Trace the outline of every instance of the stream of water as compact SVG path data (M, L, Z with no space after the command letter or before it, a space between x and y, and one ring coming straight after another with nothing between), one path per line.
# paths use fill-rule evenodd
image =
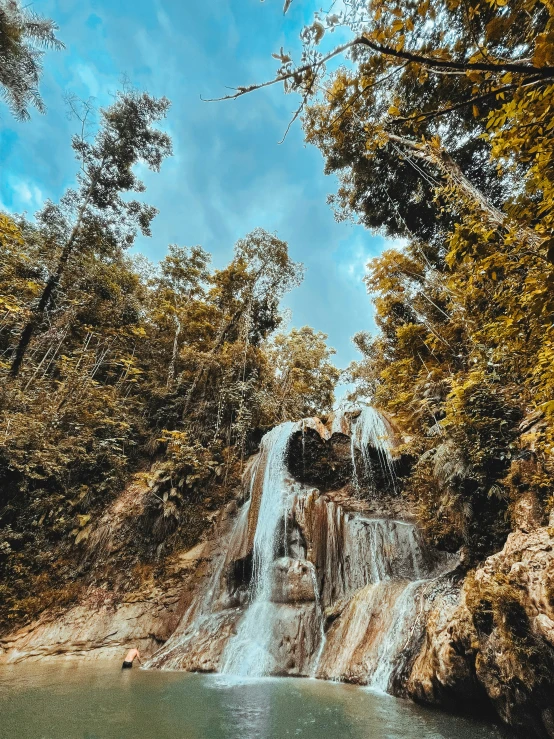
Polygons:
M278 546L279 524L286 516L291 502L285 480L287 474L285 458L291 434L298 429L298 424L287 422L274 428L263 437L261 454L267 454L266 466L260 470L263 474L262 493L253 546L253 572L250 596L251 604L240 624L236 635L229 641L222 658L222 673L249 676L261 676L271 672L273 665L269 649L272 636L272 627L276 609L271 600L273 580L273 566Z
M6 739L286 739L290 737L308 739L500 739L500 733L490 725L421 708L407 702L354 687L306 679L269 678L234 682L221 677L175 672L132 670L124 671L112 663L94 665L37 664L0 668L0 738Z

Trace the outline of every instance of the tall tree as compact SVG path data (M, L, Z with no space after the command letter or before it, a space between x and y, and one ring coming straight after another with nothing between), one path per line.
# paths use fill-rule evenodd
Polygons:
M337 205L343 214L356 213L372 227L385 226L389 232L408 232L426 227L428 238L435 228L428 221L444 222L439 207L429 208L438 184L449 202L446 226L462 209L477 207L490 228L514 231L518 238L539 252L548 229L515 217L504 205L507 199L535 189L526 176L536 168L544 169L552 159L548 110L554 94L554 12L549 2L519 0L509 6L503 1L427 0L423 3L392 0L346 0L341 9L315 13L313 23L302 30L303 52L297 64L282 50L274 56L282 63L273 81L240 87L223 99L238 97L270 84L284 83L286 92L299 92L302 100L294 118L307 110L306 123L307 138L321 147L327 160L327 169L342 176ZM500 182L495 167L488 163L491 146L502 152L504 176ZM345 43L322 51L333 30L352 35ZM333 72L328 63L337 57L348 56L348 64ZM520 148L517 166L513 161L516 140ZM541 149L530 143L541 138ZM551 192L545 193L545 208Z
M171 141L168 135L154 125L166 116L170 103L165 97L157 99L146 93L125 90L118 92L112 105L102 110L100 127L92 142L87 135L88 108L83 114L81 134L73 138L72 146L80 162L76 189L68 189L58 205L48 201L37 218L47 244L57 255L55 268L50 275L23 331L13 355L11 376L18 375L30 341L51 301L69 260L76 254L85 252L102 237L104 248L115 250L126 248L132 244L139 230L145 235L150 235L150 224L158 210L142 201L124 199L124 194L130 192L143 193L146 185L133 173L133 167L140 162L152 170L159 171L163 159L171 154Z
M201 361L189 389L184 411L188 411L190 402L200 380L207 369L210 359L226 342L235 341L240 337L244 343L244 357L246 358L248 345L257 346L266 336L277 328L280 322L279 302L285 293L300 283L304 267L290 259L287 243L262 228L257 228L235 244L233 260L226 268L215 273L210 297L220 314L218 330L210 350Z
M0 0L0 95L15 117L20 120L30 119L29 106L33 106L41 112L46 110L38 89L42 70L41 61L46 49L61 50L65 45L54 35L58 28L54 21L40 16L28 7L22 7L19 0Z
M198 245L191 248L170 245L168 253L160 265L159 276L154 282L156 289L155 294L159 310L166 320L171 320L174 325L174 334L170 359L167 376L167 386L171 387L174 381L179 347L179 340L187 310L192 300L203 297L205 293L205 288L210 278L208 267L212 257Z
M281 333L276 335L268 348L269 357L274 373L274 380L271 394L276 407L276 417L280 420L293 420L331 411L334 403L334 389L341 372L333 365L332 360L335 350L326 346L327 335L308 326L298 329L292 329L289 334Z

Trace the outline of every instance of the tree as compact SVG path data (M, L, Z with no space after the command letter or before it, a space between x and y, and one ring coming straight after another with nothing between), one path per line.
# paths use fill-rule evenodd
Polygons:
M41 61L45 49L63 50L64 44L54 35L58 28L54 21L41 17L27 7L21 7L19 0L0 0L0 76L1 96L15 117L20 120L28 120L30 116L28 108L32 105L42 113L46 110L38 89L42 70Z
M503 162L514 171L500 183L487 159L494 140L499 151L507 139L533 141L535 136L545 138L548 102L554 93L553 17L551 5L537 1L512 3L477 1L469 7L464 0L430 0L426 3L348 0L341 11L316 12L313 24L302 30L303 52L297 65L285 51L273 55L282 63L273 81L242 87L221 99L235 98L270 84L284 82L286 92L298 92L303 97L294 118L308 108L305 119L307 138L321 147L327 159L327 168L342 175L338 203L342 211L362 215L373 228L385 225L389 231L408 233L415 226L418 230L426 223L429 237L434 229L428 222L437 220L428 207L439 185L441 192L436 212L441 210L440 198L449 198L447 225L465 208L476 206L492 229L512 230L534 250L539 251L548 231L499 208L506 200L506 184L513 198L522 193L535 164L542 168L548 159L527 145L528 154L513 165L513 144L503 149ZM319 49L337 27L351 31L351 40L326 52ZM349 65L329 72L328 61L346 53ZM523 125L527 127L523 136L518 133ZM489 135L483 131L485 121Z
M209 352L200 361L197 371L188 391L184 412L188 411L192 397L213 356L220 351L226 342L243 342L242 383L246 382L246 370L248 347L258 346L265 337L277 328L281 320L279 314L279 302L285 293L301 282L303 266L290 260L287 243L261 228L257 228L235 244L233 261L226 268L215 272L210 298L220 314L216 337Z
M193 298L202 297L205 292L204 288L210 277L208 269L211 256L199 246L195 246L190 249L170 244L168 254L160 265L160 275L156 282L156 295L159 302L161 313L167 317L171 316L175 326L175 331L167 378L167 387L171 386L175 377L175 370L179 347L179 337L182 329L183 315Z
M274 371L274 381L271 393L276 409L276 416L280 421L297 419L329 412L334 406L334 389L340 375L339 371L332 363L331 358L336 351L326 345L327 335L308 326L298 329L292 329L289 334L280 333L275 336L268 348L269 359Z
M169 136L154 125L165 117L170 104L166 98L157 99L145 93L126 90L118 92L112 105L101 111L101 124L93 142L88 140L86 124L90 111L86 106L81 117L82 127L80 135L73 138L72 146L81 163L77 177L78 187L67 191L58 205L48 201L37 218L47 244L57 255L56 267L51 273L23 331L13 355L11 374L14 378L18 375L31 338L39 325L71 257L75 254L82 254L101 241L104 249L117 250L131 246L139 229L145 235L150 235L150 224L157 211L151 206L137 200L127 200L122 196L128 192L144 193L145 186L131 169L140 161L153 171L159 171L163 159L171 153L171 141Z

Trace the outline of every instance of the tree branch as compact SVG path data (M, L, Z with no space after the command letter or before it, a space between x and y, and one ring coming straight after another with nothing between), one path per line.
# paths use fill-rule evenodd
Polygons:
M290 72L279 75L273 79L265 82L244 87L242 86L237 88L235 93L218 98L212 99L206 99L200 98L205 102L217 102L234 99L249 93L290 79L306 71L316 69L334 57L342 53L355 44L356 40L338 47L332 52L318 60L294 69Z
M366 91L379 85L390 79L392 77L407 66L408 62L396 68L383 77L367 85L352 95L340 113L331 120L329 126L333 125L337 120L341 118L344 114Z
M463 72L476 71L504 73L509 72L526 75L537 75L541 78L554 77L554 66L537 67L530 64L526 64L506 62L497 63L481 62L460 62L453 60L436 59L417 53L401 50L374 42L364 36L359 36L352 41L339 46L327 55L316 61L304 65L265 82L236 88L234 93L217 98L205 99L201 97L204 102L217 102L234 99L258 90L293 78L307 71L317 69L331 59L357 45L364 45L379 54L405 60L409 63L417 63L432 69L458 70Z
M475 62L459 62L451 60L436 59L407 51L399 50L374 42L364 36L360 36L351 43L351 45L362 44L380 54L394 57L421 64L426 67L442 69L450 69L466 71L507 72L538 75L545 77L554 75L554 66L536 67L532 65L505 62L501 63Z
M508 215L497 208L486 197L465 175L459 166L445 150L437 150L428 143L421 143L384 131L390 142L395 142L408 149L412 155L429 163L436 167L448 181L457 189L461 196L479 208L488 222L493 228L508 231L515 226L517 237L536 249L540 247L546 237L526 226L519 226L513 223Z
M510 84L464 100L445 108L431 111L426 113L421 113L406 117L398 117L394 118L393 123L407 123L412 121L419 122L436 118L471 104L484 100L491 96L519 87L517 84Z
M436 110L407 117L398 117L393 119L392 123L405 123L413 121L418 122L435 118L469 105L483 100L491 96L515 89L521 89L544 81L548 78L538 77L523 84L511 84L503 86L482 94L466 99L444 109Z

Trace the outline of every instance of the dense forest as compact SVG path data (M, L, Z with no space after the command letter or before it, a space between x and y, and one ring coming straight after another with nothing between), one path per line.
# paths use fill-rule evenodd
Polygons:
M285 83L285 92L301 96L297 112L308 142L322 150L326 173L338 176L338 191L329 197L338 219L351 219L406 244L373 258L365 278L379 331L353 337L362 357L345 371L353 394L387 413L404 435L403 456L411 462L400 493L413 503L428 541L452 551L463 548L465 572L502 547L523 503L544 523L554 505L554 135L554 6L547 0L430 0L415 2L345 0L339 9L318 13L302 32L303 52L298 64L281 48L276 78L237 89L225 98L254 95L261 86ZM130 195L145 191L133 168L138 162L158 171L172 146L160 123L170 111L170 102L125 87L110 106L97 114L74 100L76 184L58 203L46 202L35 218L0 214L0 337L2 398L0 408L0 618L7 627L24 622L47 606L71 603L92 578L122 588L145 567L161 567L167 553L196 542L210 515L227 499L263 431L280 422L331 411L338 376L325 335L308 327L284 331L280 299L302 280L302 266L290 260L285 242L260 227L237 242L229 266L214 270L203 248L169 245L166 256L157 266L127 252L139 231L147 235L156 210ZM14 114L25 118L29 104L41 105L36 86L40 71L31 69L41 44L59 46L52 22L25 30L29 20L13 1L0 3L0 26L11 28L10 44L0 49L1 58L13 60L0 82ZM99 571L80 552L94 521L135 474L148 476L151 493L128 546ZM494 592L473 592L473 608L502 624L520 608L520 593L500 577ZM347 41L324 49L335 38Z
M349 369L352 378L376 405L391 412L412 438L408 450L418 460L405 493L417 499L422 522L433 540L465 543L474 562L500 547L511 527L510 511L525 492L546 512L552 507L553 437L553 266L554 168L551 106L554 94L554 10L548 2L452 2L348 4L344 14L317 18L307 35L305 58L310 61L324 33L344 24L364 33L350 43L352 64L328 73L317 57L299 84L304 93L306 139L321 148L328 172L338 173L341 185L332 200L339 218L355 217L367 226L407 240L406 248L386 251L370 264L366 284L374 300L379 333L373 338L364 332L354 338L364 358ZM317 93L321 80L311 80L314 73L325 80L325 92Z
M169 246L160 265L127 253L139 231L148 236L155 209L127 195L145 191L132 169L139 162L156 171L171 152L170 138L156 125L165 117L170 102L124 88L109 108L97 112L75 100L70 101L77 131L72 143L77 162L77 186L67 191L58 203L47 202L34 218L0 214L1 373L0 522L1 621L5 629L34 616L49 605L62 606L74 601L89 582L90 561L83 561L82 549L98 516L137 471L150 478L151 492L141 520L136 520L129 547L96 577L113 584L128 564L127 585L137 585L133 566L163 559L176 547L194 544L206 523L210 510L217 510L238 481L245 462L264 430L283 420L331 410L338 373L324 334L308 327L282 332L281 297L302 280L302 265L291 262L286 244L260 227L235 243L233 260L223 269L212 269L210 255L200 247Z

